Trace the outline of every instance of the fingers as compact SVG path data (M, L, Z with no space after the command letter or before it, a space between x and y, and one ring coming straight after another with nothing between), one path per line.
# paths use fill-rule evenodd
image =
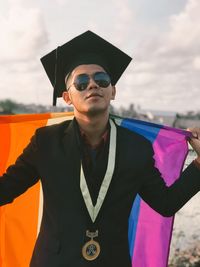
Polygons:
M190 144L197 154L199 158L200 156L200 128L196 127L194 128L187 129L192 133L192 137L188 140Z
M200 128L196 127L194 128L190 128L186 129L188 130L192 133L192 137L197 139L200 140Z

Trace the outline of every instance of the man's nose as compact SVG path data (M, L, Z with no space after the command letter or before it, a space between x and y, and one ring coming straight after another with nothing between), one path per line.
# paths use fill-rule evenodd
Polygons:
M94 80L92 77L90 77L88 87L88 89L99 88L99 86Z

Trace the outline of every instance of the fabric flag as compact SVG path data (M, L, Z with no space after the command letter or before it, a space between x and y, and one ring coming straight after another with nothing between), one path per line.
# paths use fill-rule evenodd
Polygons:
M42 191L39 182L18 198L13 203L0 207L0 267L28 267L34 246L40 226L43 202ZM154 211L143 201L137 196L132 209L129 220L129 245L131 258L133 267L166 267L167 265L173 222L173 218L165 218ZM156 166L160 171L168 186L178 178L183 166L187 153L187 144L186 139L191 134L185 131L142 121L130 119L123 119L118 117L114 117L116 123L140 134L151 141L155 153L154 157ZM47 125L51 125L66 120L71 120L73 117L73 113L49 113L45 114L17 115L0 116L0 153L1 157L0 164L0 174L1 176L10 164L14 163L17 157L28 143L37 128Z
M130 253L132 260L132 267L165 267L167 266L173 223L173 217L167 218L162 216L149 207L138 195L134 201L129 220L129 243ZM191 136L190 132L165 126L137 120L125 119L120 122L121 126L125 127L142 135L151 142L154 150L154 155L155 165L159 170L167 185L170 186L179 176L182 170L184 162L188 152L188 148L186 139Z

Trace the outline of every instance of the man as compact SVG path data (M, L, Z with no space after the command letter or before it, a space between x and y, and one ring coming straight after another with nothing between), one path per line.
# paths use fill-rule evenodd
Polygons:
M57 97L63 96L66 103L74 107L74 120L48 127L38 129L29 144L13 166L9 167L6 173L1 177L0 186L0 204L12 202L14 198L21 194L40 179L43 187L44 201L43 215L40 232L34 250L30 267L81 267L85 266L106 267L131 267L131 262L128 245L128 219L133 201L137 193L154 209L165 216L171 216L179 209L195 194L200 190L200 129L192 129L193 137L191 142L198 155L196 159L182 174L179 180L168 189L164 183L158 170L154 167L153 152L151 145L146 139L139 135L116 125L109 117L109 104L115 97L116 92L115 85L129 63L131 58L118 49L95 34L88 31L48 54L41 60L54 89L54 105Z

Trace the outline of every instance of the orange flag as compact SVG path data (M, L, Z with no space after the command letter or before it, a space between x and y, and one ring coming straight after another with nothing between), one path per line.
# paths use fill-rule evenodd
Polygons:
M29 266L30 261L40 225L42 210L42 194L40 184L39 182L26 192L14 200L14 202L0 207L0 267L25 267ZM71 119L73 115L72 113L50 113L46 114L20 115L6 115L0 116L0 176L4 173L6 169L9 165L13 164L18 156L29 142L36 129L43 126L58 123L64 120Z

